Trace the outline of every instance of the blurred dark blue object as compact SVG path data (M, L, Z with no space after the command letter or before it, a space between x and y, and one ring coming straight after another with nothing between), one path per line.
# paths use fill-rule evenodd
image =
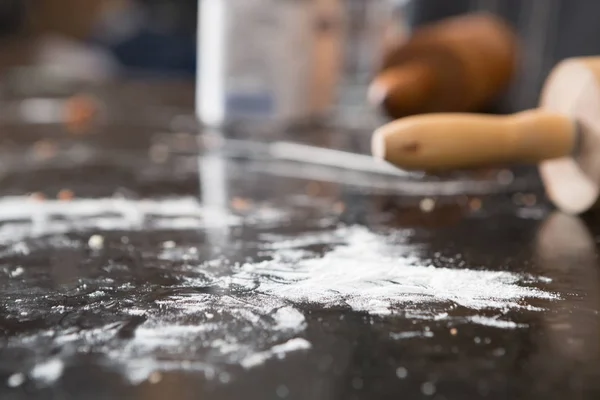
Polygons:
M198 0L131 0L122 7L117 7L106 15L98 15L99 25L90 27L93 33L86 41L92 44L98 45L108 50L120 64L125 75L164 76L181 75L195 77L196 53L196 32ZM34 9L42 0L0 0L0 39L16 34L27 32L27 24L28 8Z
M116 59L125 70L125 74L131 74L149 76L170 76L174 75L194 77L196 68L196 46L197 0L180 0L176 1L162 0L137 0L131 7L122 11L123 15L114 15L110 17L115 21L110 21L99 28L117 31L116 36L111 32L99 32L90 39L93 43L102 45L111 51ZM118 33L126 23L132 25L126 33Z
M130 71L129 74L158 75L184 75L192 77L195 75L196 59L196 41L193 36L177 34L162 34L146 30L144 30L127 40L108 46L121 65Z

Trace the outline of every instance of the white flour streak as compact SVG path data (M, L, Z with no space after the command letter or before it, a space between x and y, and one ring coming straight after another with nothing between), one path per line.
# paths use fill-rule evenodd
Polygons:
M124 340L119 338L125 323L118 322L91 329L75 329L51 330L21 339L22 343L37 347L52 338L54 345L67 349L86 348L100 349L106 358L107 365L117 367L130 383L138 384L148 379L154 372L183 371L203 372L207 379L229 380L227 366L236 365L248 368L259 365L272 358L282 358L290 353L310 348L310 342L297 336L305 331L306 322L303 314L296 309L271 299L258 296L243 302L228 296L191 295L187 296L170 296L160 302L160 311L147 311L147 319L133 331L133 336ZM57 380L62 375L63 363L58 357L36 364L29 374L31 378L44 384ZM196 322L185 324L180 320L187 315Z
M153 315L135 331L135 336L122 348L116 348L108 353L113 362L123 366L122 370L130 382L136 384L145 380L155 371L183 370L202 371L208 379L220 376L225 366L247 364L259 357L262 361L258 365L273 357L283 357L288 353L311 347L306 340L294 337L302 333L306 325L305 316L296 309L276 300L260 296L243 302L230 297L217 297L206 295L192 295L188 296L171 296L167 299L160 301L161 311L160 315ZM199 359L184 363L178 363L159 357L174 353L191 355L199 352ZM175 318L185 315L202 318L195 325L183 325L176 320L170 321L169 315Z
M413 338L420 338L424 337L429 338L434 337L434 336L433 332L429 331L422 332L420 331L409 331L405 332L395 333L390 333L390 337L395 340L399 340Z
M19 277L24 274L24 269L20 266L19 266L14 269L14 270L9 273L10 277L14 278Z
M7 383L8 387L14 388L17 387L21 386L25 381L25 375L21 373L15 373L8 378Z
M209 227L203 217L207 213L215 210L207 210L194 198L178 198L158 200L133 200L118 198L86 199L75 199L71 201L48 200L44 201L35 201L25 197L9 197L0 199L0 221L8 221L0 227L0 242L13 242L22 239L54 234L62 234L75 231L98 230L136 230L156 228L173 229L193 229ZM225 215L219 220L221 225L234 225L241 221L232 215Z
M529 326L526 324L518 324L512 321L501 320L497 318L491 317L477 316L473 316L468 318L469 322L477 324L482 325L504 329L512 329L525 327Z
M256 353L242 360L240 363L246 369L261 365L269 359L275 357L281 359L285 357L287 353L302 350L306 350L311 348L311 344L307 340L300 338L294 338L283 344L275 346L267 351Z
M50 384L54 382L59 379L62 375L64 367L63 361L57 358L53 358L42 363L38 364L31 370L30 374L32 378L39 382L46 384Z
M292 239L289 239L276 235L265 234L261 236L261 239L271 242L262 245L261 248L278 250L287 249L294 249L313 245L334 244L340 244L345 243L345 239L344 230L335 230L337 231L309 234L299 235Z
M243 221L253 224L268 224L287 219L288 213L264 206L259 206L248 216L243 218L229 213L222 209L216 209L204 206L195 198L167 198L160 200L135 200L120 198L76 199L69 201L50 200L37 201L27 197L5 197L0 199L0 219L3 223L0 227L0 243L13 242L28 238L54 234L62 234L74 231L97 230L184 229L197 229L240 225Z
M291 307L282 307L276 311L273 317L275 321L275 328L278 330L297 330L304 327L305 323L305 319L302 313L295 309Z
M0 201L0 220L7 220L28 219L34 216L40 217L58 215L67 216L71 218L82 218L105 214L119 214L126 222L139 221L147 214L155 214L165 216L191 215L201 216L202 206L193 198L177 198L161 200L133 200L121 198L75 199L70 201L50 200L41 201L33 200L27 197L3 197Z

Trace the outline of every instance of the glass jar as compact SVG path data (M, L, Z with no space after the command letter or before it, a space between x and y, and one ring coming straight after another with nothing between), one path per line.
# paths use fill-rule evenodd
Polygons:
M344 110L352 109L351 114L356 115L356 108L366 111L366 89L381 60L388 40L395 40L403 32L401 13L395 12L403 2L387 0L199 0L198 61L196 112L201 123L211 127L242 126L246 129L277 129L326 121L336 124L343 123Z

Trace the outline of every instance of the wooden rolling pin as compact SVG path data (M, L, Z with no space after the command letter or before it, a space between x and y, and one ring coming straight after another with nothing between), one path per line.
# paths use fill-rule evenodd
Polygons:
M374 78L369 89L369 102L382 110L392 118L398 118L410 115L431 112L455 112L478 111L487 104L506 88L516 72L518 47L515 33L504 21L490 14L484 13L478 13L446 19L418 29L411 38L392 49L384 59L380 73Z
M507 116L491 116L462 113L432 114L408 117L386 124L375 132L372 139L372 150L375 157L385 160L403 169L435 171L483 167L502 164L538 163L548 196L558 208L566 212L576 214L586 211L597 203L600 191L600 57L566 59L555 67L547 79L542 92L539 108Z

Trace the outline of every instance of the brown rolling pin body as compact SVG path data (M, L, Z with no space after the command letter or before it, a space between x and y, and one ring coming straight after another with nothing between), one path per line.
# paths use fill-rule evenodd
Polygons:
M382 69L372 82L369 92L369 101L380 108L393 119L421 113L438 112L462 112L479 110L506 88L516 72L518 47L516 36L511 27L499 18L487 13L478 13L447 19L418 29L408 41L393 48L384 60Z

